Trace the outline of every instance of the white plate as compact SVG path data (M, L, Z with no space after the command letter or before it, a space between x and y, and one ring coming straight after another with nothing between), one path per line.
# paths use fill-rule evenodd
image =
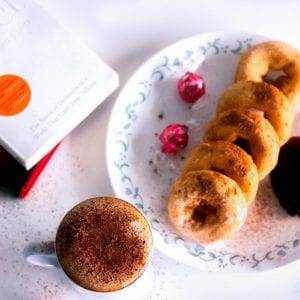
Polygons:
M169 222L166 207L166 196L174 179L179 175L183 160L189 150L197 144L201 142L203 131L215 113L215 106L221 94L233 81L236 67L240 54L252 45L267 39L257 35L241 33L210 33L189 38L164 49L147 61L131 78L117 100L111 116L107 139L107 163L112 185L117 196L127 200L141 209L151 223L154 233L156 248L179 261L207 270L248 271L261 271L284 265L299 258L300 254L300 219L288 216L279 205L272 191L269 178L261 182L255 203L250 207L245 225L232 239L207 246L200 245L185 238L177 233ZM164 127L171 123L180 123L188 125L190 138L188 147L175 157L160 153L160 144L158 136ZM201 102L191 106L180 100L176 88L178 79L188 70L195 70L204 77L206 84L206 94Z

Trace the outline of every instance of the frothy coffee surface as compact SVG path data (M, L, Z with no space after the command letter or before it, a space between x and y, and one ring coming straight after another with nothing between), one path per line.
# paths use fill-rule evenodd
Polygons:
M56 249L58 258L62 267L68 276L77 284L87 289L97 291L115 291L127 286L137 279L145 269L152 251L152 237L151 230L147 222L141 213L133 206L122 200L110 197L100 197L91 199L83 202L76 206L70 211L66 215L59 226L56 239Z

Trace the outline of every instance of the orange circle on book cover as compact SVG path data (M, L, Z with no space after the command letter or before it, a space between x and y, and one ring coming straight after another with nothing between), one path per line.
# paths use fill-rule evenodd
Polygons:
M8 74L6 75L0 76L0 115L5 116L13 116L18 114L22 112L28 105L30 101L31 95L31 91L28 83L22 77L15 75Z

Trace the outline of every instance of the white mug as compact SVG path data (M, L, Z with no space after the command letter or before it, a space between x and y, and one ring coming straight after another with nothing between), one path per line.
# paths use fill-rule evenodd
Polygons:
M149 267L153 252L153 239L150 225L144 216L137 208L123 200L115 198L114 199L125 202L137 211L146 221L149 227L149 232L151 235L152 246L143 273L127 286L118 290L106 292L100 291L96 291L89 289L83 287L74 281L65 271L57 256L55 242L47 242L39 244L29 244L24 250L23 254L27 262L33 265L48 268L60 268L63 272L70 283L81 295L89 299L143 299L143 297L147 292L147 287L150 288L152 281L152 272ZM100 198L103 199L112 197L99 197L84 201L76 206L79 206L83 203ZM65 216L64 218L73 210L71 209Z

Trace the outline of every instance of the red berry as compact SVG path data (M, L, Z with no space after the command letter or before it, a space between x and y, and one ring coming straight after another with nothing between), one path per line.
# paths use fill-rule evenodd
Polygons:
M199 75L195 73L189 72L187 72L178 82L178 90L180 95L182 99L189 103L193 103L197 101L199 98L205 94L205 86L204 79Z
M176 154L177 153L182 149L186 147L188 142L188 128L186 125L176 124L170 124L163 130L159 137L162 144L161 147L161 151L164 153Z

